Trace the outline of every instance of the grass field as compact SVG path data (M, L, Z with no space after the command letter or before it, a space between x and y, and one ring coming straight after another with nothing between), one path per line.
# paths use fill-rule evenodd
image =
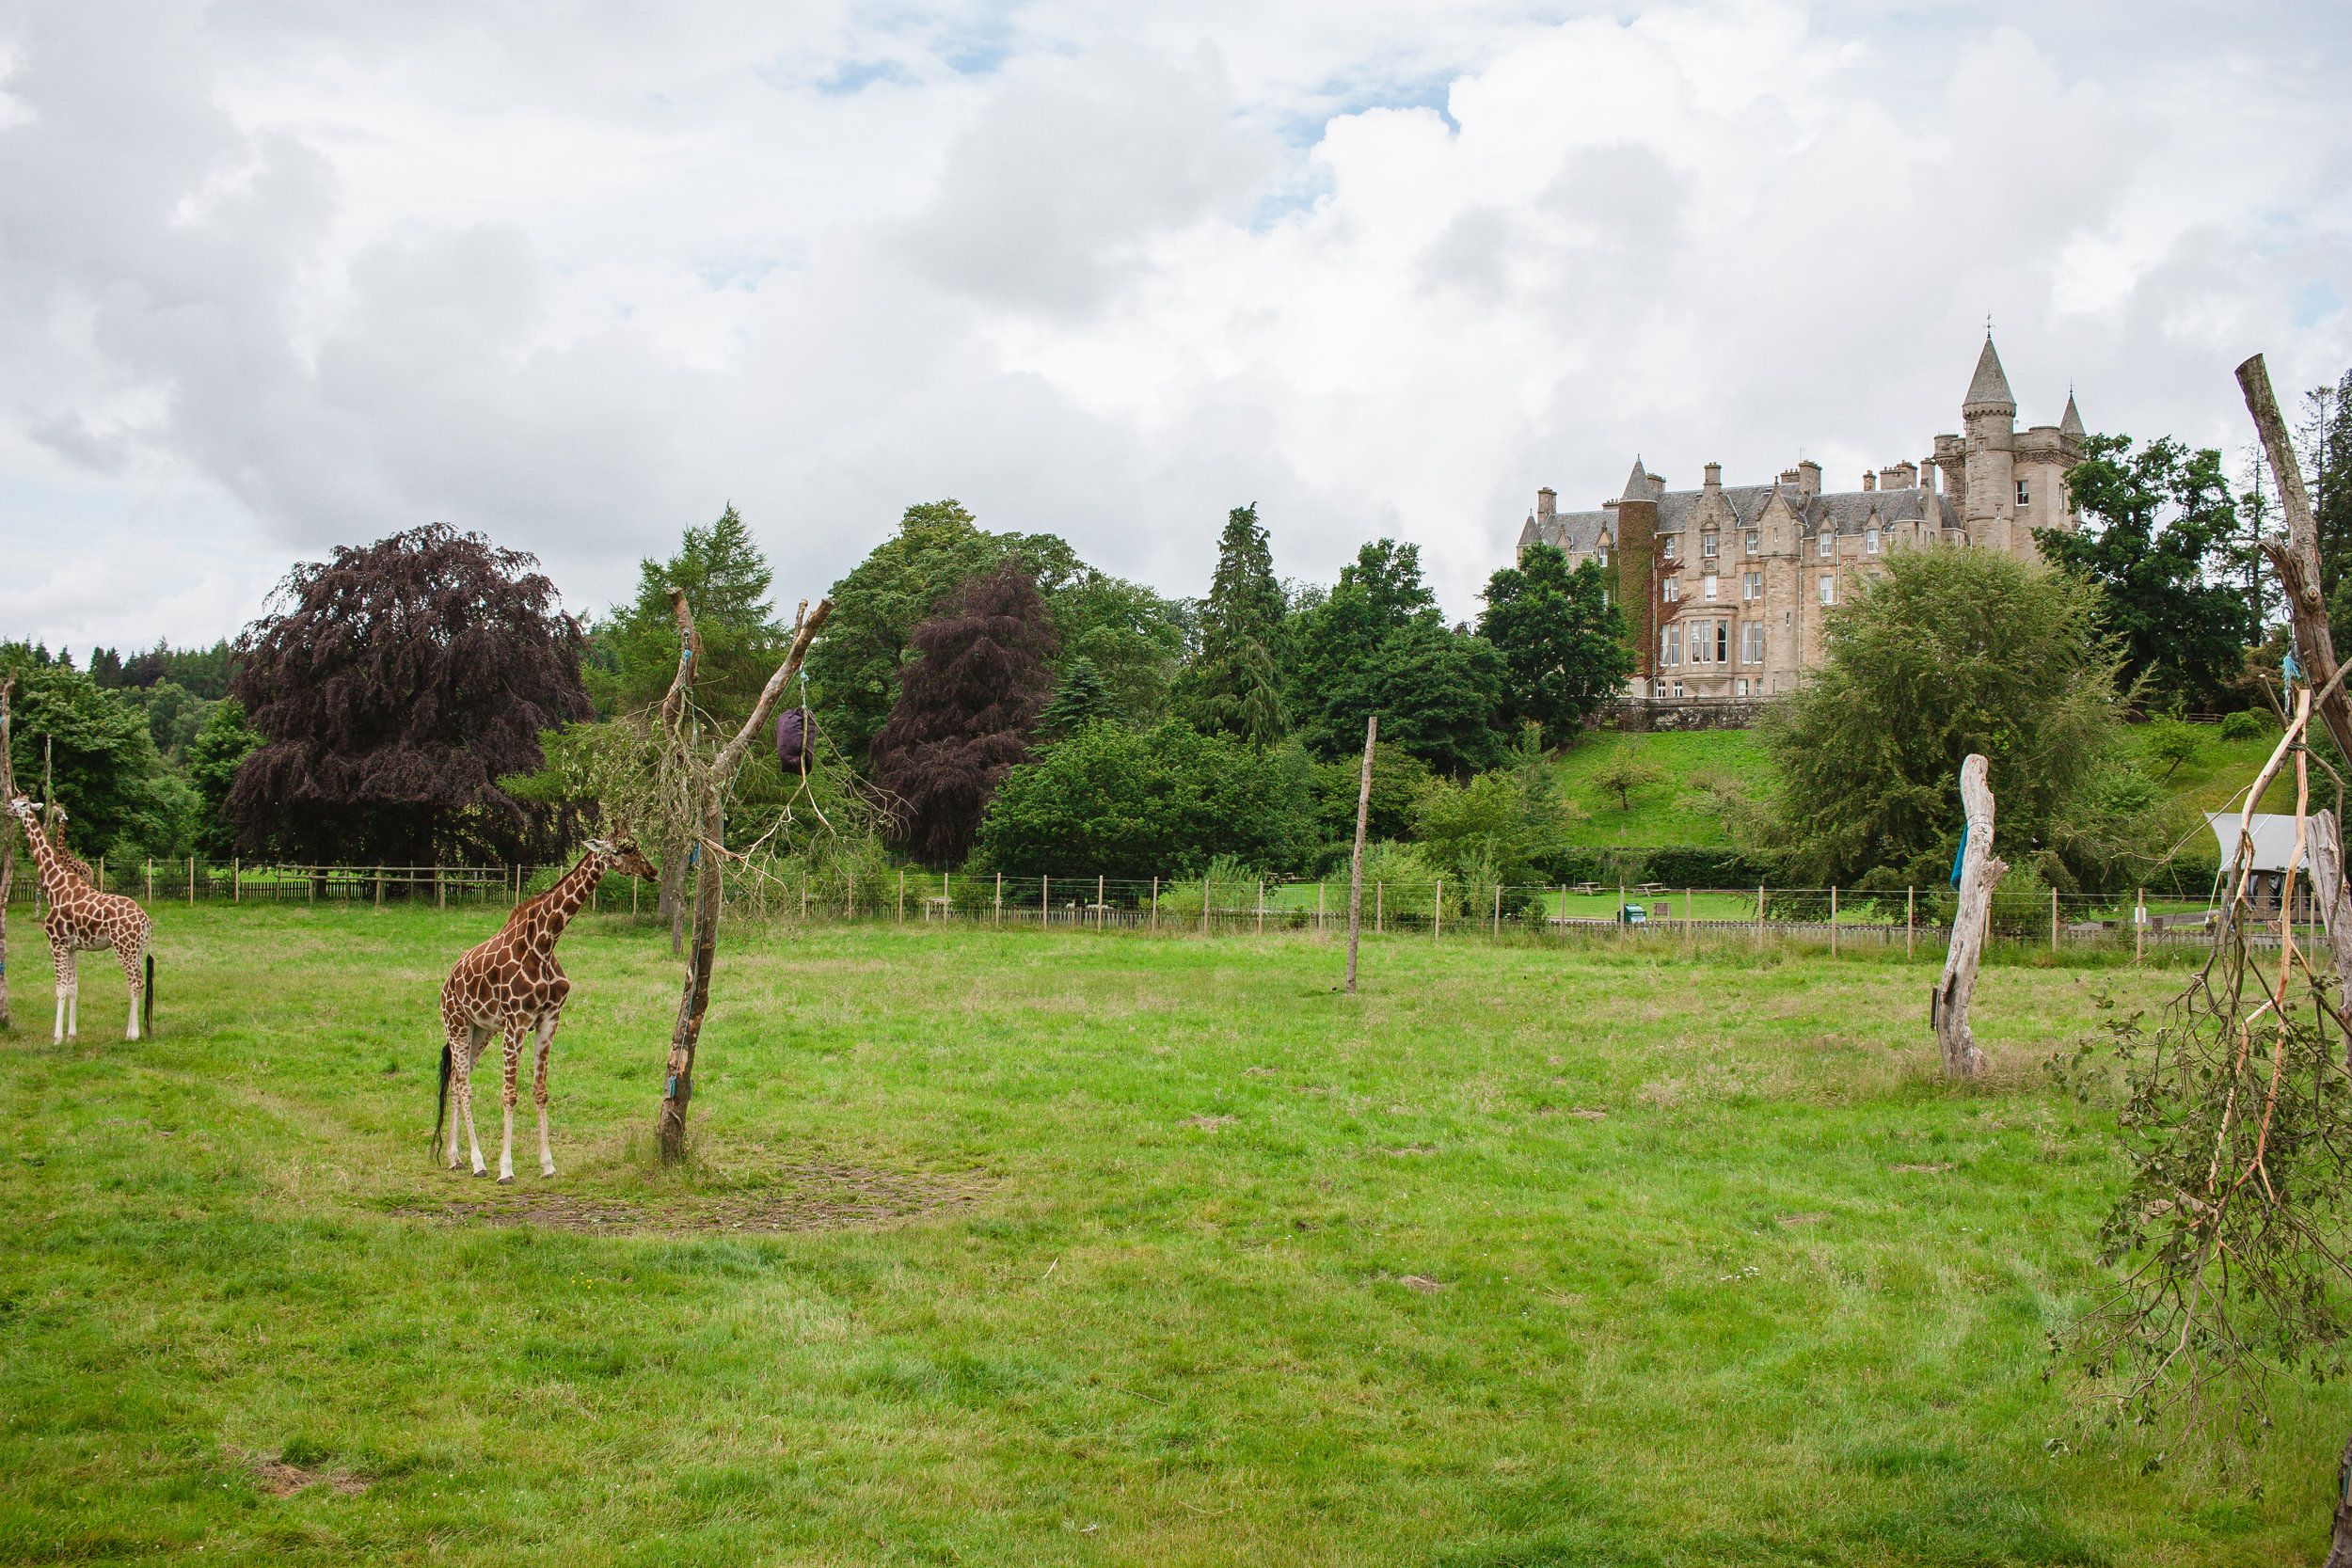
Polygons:
M1996 1083L1957 1091L1937 1083L1921 1015L1927 963L1645 945L1368 943L1362 994L1338 994L1339 950L1303 938L1218 941L882 927L730 930L701 1060L693 1166L664 1174L646 1152L676 974L660 935L614 916L581 921L563 950L577 989L553 1070L558 1179L501 1188L428 1164L438 979L495 913L289 908L160 911L160 1037L123 1044L113 975L87 965L82 1045L48 1046L46 976L18 934L17 1028L4 1057L12 1132L0 1168L0 1560L578 1563L1978 1564L2317 1562L2347 1399L2290 1403L2250 1493L2078 1425L2042 1349L2096 1283L2080 1259L2118 1167L2103 1113L2043 1088L2037 1064L2088 1025L2096 990L2143 1003L2173 978L2132 970L1992 967L1978 996Z

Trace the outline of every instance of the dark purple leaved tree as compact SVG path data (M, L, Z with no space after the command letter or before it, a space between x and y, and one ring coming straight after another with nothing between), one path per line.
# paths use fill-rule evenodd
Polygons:
M917 657L899 671L899 696L869 752L876 784L907 847L929 863L954 866L968 857L989 800L1007 771L1029 756L1028 737L1052 691L1051 661L1058 648L1050 615L1030 577L1009 565L969 580L911 634Z
M435 523L362 546L338 546L330 562L298 563L278 588L272 611L246 629L236 645L241 664L231 690L263 742L238 767L225 807L244 850L309 860L419 864L449 860L544 858L575 824L561 808L529 807L509 797L497 781L541 768L540 733L593 715L580 677L581 636L531 554L496 547L486 537Z

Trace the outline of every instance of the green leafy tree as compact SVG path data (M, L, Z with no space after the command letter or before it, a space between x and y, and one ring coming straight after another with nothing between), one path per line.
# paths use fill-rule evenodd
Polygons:
M262 737L246 725L243 705L232 698L212 705L204 723L186 746L186 772L199 801L193 829L196 846L203 854L218 856L231 852L235 832L224 810L240 763L262 744Z
M2158 716L2151 719L2142 737L2142 755L2148 762L2164 768L2157 782L2166 782L2183 766L2195 761L2201 750L2201 741L2195 726L2170 716Z
M2102 592L2100 625L2122 641L2123 680L2161 698L2210 705L2242 674L2246 648L2259 638L2244 592L2226 579L2236 526L2235 504L2217 450L2192 451L2163 437L2135 452L2127 436L2095 436L2087 441L2085 460L2067 472L2070 496L2084 516L2081 532L2037 529L2036 539L2045 557L2095 583Z
M1218 562L1201 615L1200 653L1189 673L1184 708L1202 729L1236 736L1256 745L1271 745L1290 733L1291 716L1283 695L1290 646L1285 626L1286 596L1273 571L1268 531L1260 524L1254 504L1232 509L1220 540Z
M1312 798L1312 765L1297 747L1256 748L1229 736L1203 735L1183 721L1170 721L1143 733L1103 724L1085 730L1004 777L981 831L976 864L1017 876L1105 876L1132 879L1196 877L1220 855L1266 873L1298 870L1317 838Z
M1518 565L1493 573L1487 588L1480 632L1501 654L1506 670L1501 714L1507 723L1537 722L1552 745L1565 744L1581 732L1584 717L1621 692L1636 667L1619 610L1609 600L1607 578L1594 561L1571 569L1564 551L1538 544L1527 549Z
M1417 804L1416 834L1425 856L1459 879L1518 885L1550 880L1548 871L1566 846L1568 830L1581 814L1549 788L1543 775L1514 768L1481 773L1459 784L1441 780L1433 783Z
M1420 800L1434 776L1429 767L1417 756L1384 739L1375 746L1371 794L1367 813L1367 835L1370 840L1402 838L1411 832ZM1316 815L1325 842L1336 848L1351 849L1361 780L1360 746L1356 755L1319 763L1315 774Z
M1487 640L1449 630L1421 573L1417 546L1385 539L1365 546L1326 595L1299 618L1295 707L1305 716L1301 736L1317 754L1333 758L1359 752L1367 718L1379 713L1382 736L1443 772L1474 772L1499 758L1502 739L1491 722L1502 693L1503 657Z
M1761 738L1782 783L1776 795L1740 818L1747 847L1788 886L1899 889L1946 880L1963 822L1957 774L1971 752L1988 756L2003 857L2064 891L2112 889L2126 877L2126 854L2144 847L2142 825L2120 813L2102 787L2121 737L2117 680L2126 658L2121 640L2102 630L2100 592L2079 575L2037 568L1994 550L1899 551L1886 559L1885 574L1828 615L1814 679L1768 711Z
M671 602L672 589L685 589L704 654L693 689L696 704L716 716L747 716L782 657L790 631L777 621L770 596L773 571L731 502L712 525L685 529L679 550L665 562L641 561L638 593L628 604L615 606L596 628L584 678L601 713L639 709L662 698L675 674L682 648Z
M1615 798L1620 812L1629 811L1632 796L1656 786L1664 780L1661 773L1643 761L1638 748L1622 747L1613 751L1604 764L1589 777L1593 786Z
M107 857L120 863L151 855L171 856L183 851L192 825L194 797L163 765L141 715L68 663L34 661L30 648L18 644L0 647L0 668L14 668L19 683L12 704L11 763L20 791L40 798L45 753L50 760L53 797L67 814L67 843L87 861Z
M1187 634L1184 608L1141 585L1085 567L1048 598L1063 651L1058 678L1066 686L1078 663L1089 665L1104 689L1107 714L1132 726L1148 726L1164 715L1182 662Z

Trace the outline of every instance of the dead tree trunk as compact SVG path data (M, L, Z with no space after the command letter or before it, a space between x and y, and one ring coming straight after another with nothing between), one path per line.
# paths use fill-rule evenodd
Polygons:
M2262 356L2256 354L2235 370L2247 405L2263 441L2275 478L2288 531L2286 537L2267 536L2258 542L2278 578L2292 621L2298 656L2313 689L2327 689L2338 670L2321 582L2315 521L2300 469ZM2340 688L2319 706L2318 717L2344 755L2352 758L2352 694Z
M682 641L678 668L659 709L662 725L675 736L691 724L687 719L691 685L699 673L700 641L683 588L671 589L674 617ZM689 837L683 829L669 832L663 845L656 916L669 921L673 958L681 953L684 901Z
M1355 991L1358 974L1358 954L1360 925L1360 901L1362 861L1365 844L1369 799L1376 741L1377 713L1369 716L1359 786L1359 796L1352 859L1346 990L1351 994Z
M2348 886L2344 876L2341 830L2333 811L2324 810L2313 816L2311 867L2313 894L2330 946L2339 1009L2352 1009L2352 886ZM2346 1048L2347 1069L2352 1071L2352 1034L2347 1034Z
M1987 781L1988 764L1985 756L1971 753L1963 764L1960 780L1966 822L1961 882L1945 970L1931 999L1931 1015L1940 1044L1945 1069L1948 1078L1973 1077L1982 1072L1987 1060L1974 1042L1967 1020L1983 944L1989 925L1992 890L2009 867L1992 854L1994 833L1994 800Z
M692 1073L699 1033L707 1008L723 884L723 816L725 789L752 740L803 662L810 642L832 611L832 601L825 599L811 611L804 602L786 660L769 680L745 724L723 749L708 769L698 772L700 872L697 878L693 942L669 1054L657 1127L657 1147L665 1164L683 1160L687 1150L687 1113L692 1094ZM662 717L675 736L692 663L698 661L683 591L674 591L674 607L691 645L672 691L662 705Z

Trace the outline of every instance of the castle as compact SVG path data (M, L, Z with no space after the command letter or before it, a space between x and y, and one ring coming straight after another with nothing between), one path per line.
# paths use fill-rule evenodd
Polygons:
M2062 476L2081 458L2085 432L2071 392L2060 423L2015 431L2015 402L1989 333L1962 405L1963 435L1938 435L1924 465L1903 462L1863 474L1857 491L1823 494L1820 465L1804 460L1766 485L1724 486L1719 464L1706 464L1700 489L1672 491L1637 458L1623 493L1593 512L1557 513L1553 490L1543 488L1519 537L1518 554L1536 543L1556 546L1576 564L1594 560L1613 576L1613 597L1629 610L1638 659L1629 697L1756 697L1793 689L1819 657L1824 615L1883 568L1884 555L1897 548L1940 545L1975 546L2038 560L2033 530L2077 526Z

